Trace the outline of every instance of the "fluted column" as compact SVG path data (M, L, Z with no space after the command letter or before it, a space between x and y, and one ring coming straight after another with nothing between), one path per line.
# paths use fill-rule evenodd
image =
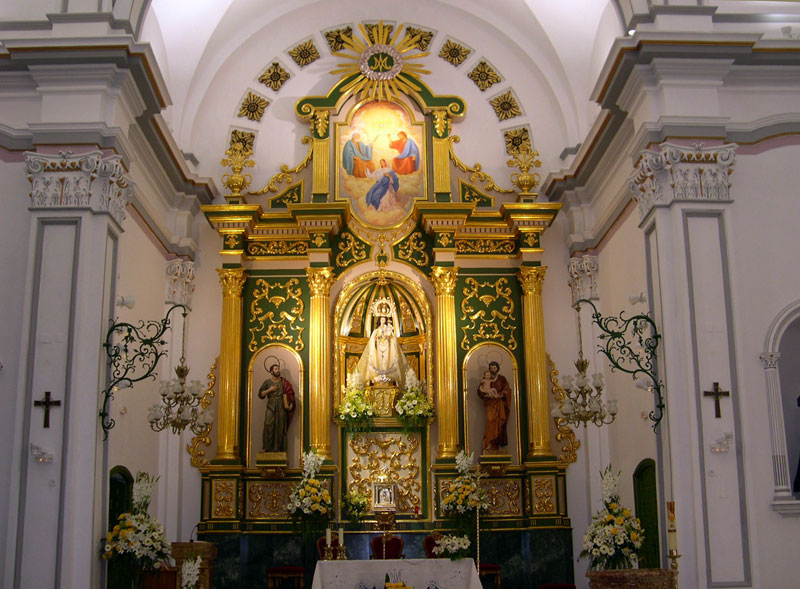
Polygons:
M438 412L439 428L438 459L455 457L458 447L458 393L457 354L454 293L458 271L457 267L436 266L432 269L431 280L436 292L436 339L435 352L436 374L436 389L438 397Z
M319 455L325 458L330 458L330 423L331 419L330 408L330 378L331 348L329 322L329 296L330 288L335 279L331 267L311 267L306 269L311 294L310 299L310 327L309 366L309 445Z
M774 501L793 499L791 490L787 454L787 448L781 401L780 382L778 370L778 361L781 353L773 352L766 352L760 355L767 385L767 396L770 424L770 436L773 464L774 486Z
M219 396L217 453L215 460L238 460L238 422L241 364L242 302L242 288L245 281L245 270L241 268L224 268L217 269L223 293L220 356L219 365Z
M549 430L550 418L548 409L546 351L544 330L542 296L542 286L546 270L546 266L526 266L521 268L518 277L523 289L523 325L525 360L525 377L527 396L528 432L528 458L548 457L552 455Z

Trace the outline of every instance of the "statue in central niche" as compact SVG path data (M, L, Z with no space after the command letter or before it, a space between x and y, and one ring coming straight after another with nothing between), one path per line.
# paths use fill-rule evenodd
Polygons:
M395 386L402 390L405 384L405 377L408 366L406 358L401 348L393 321L392 312L393 305L390 299L386 298L376 299L373 306L374 327L367 344L355 369L365 386Z

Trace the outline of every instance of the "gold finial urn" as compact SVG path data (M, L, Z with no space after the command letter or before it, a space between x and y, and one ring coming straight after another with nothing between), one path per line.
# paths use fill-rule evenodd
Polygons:
M507 160L507 166L519 168L520 173L512 173L510 178L512 183L519 189L521 197L537 197L539 193L532 193L531 189L537 187L541 179L540 175L536 172L530 172L532 167L540 168L542 164L540 160L538 151L532 149L527 145L522 145L519 150L514 153L512 159Z
M222 181L223 185L231 191L231 194L227 195L226 199L243 197L241 191L247 188L253 180L250 174L242 174L244 167L254 167L255 163L250 157L253 153L252 149L245 149L242 143L236 142L225 152L226 157L221 160L221 165L230 167L232 174L223 174Z

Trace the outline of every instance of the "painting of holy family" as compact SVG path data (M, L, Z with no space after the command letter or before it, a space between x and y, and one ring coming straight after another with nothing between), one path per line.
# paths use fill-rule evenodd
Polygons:
M425 166L423 128L423 123L413 123L409 114L402 106L388 101L374 101L362 104L348 122L337 125L337 160L338 198L350 200L353 214L369 226L381 228L394 225L402 221L411 210L414 199L424 196Z

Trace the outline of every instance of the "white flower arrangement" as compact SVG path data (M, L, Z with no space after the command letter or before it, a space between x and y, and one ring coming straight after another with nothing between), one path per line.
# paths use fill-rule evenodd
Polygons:
M303 454L303 477L294 488L291 493L287 509L292 516L294 522L302 527L304 532L312 533L319 528L323 528L333 514L333 502L329 492L317 475L324 459L312 450Z
M488 503L485 492L479 485L480 474L471 472L474 452L468 455L462 450L456 457L456 470L460 475L451 482L442 500L442 509L444 513L458 516L475 514L477 509L484 511L488 510Z
M371 404L367 401L365 389L358 373L353 373L348 376L348 383L345 389L345 395L338 407L337 417L344 422L345 428L348 432L371 431L373 424L374 411Z
M591 569L606 570L632 568L638 565L638 558L644 538L640 520L634 517L628 509L621 506L618 489L618 480L621 473L613 474L610 464L601 474L601 483L604 507L593 515L592 522L585 533L582 551L579 558L589 557Z
M438 538L432 552L439 556L448 556L453 560L469 556L469 550L471 543L467 535L460 536L456 535L444 535Z
M159 568L170 559L171 546L167 541L163 526L155 518L151 518L147 511L153 489L158 478L139 471L134 483L133 490L132 512L120 514L117 522L108 533L101 557L106 560L128 556L133 560L138 571Z
M395 405L395 409L403 426L404 431L408 432L417 430L424 424L426 420L434 415L434 409L427 396L425 390L425 384L419 381L413 369L409 368L406 374L406 382L403 394Z
M200 578L200 573L202 560L200 556L198 555L192 558L188 558L184 560L181 569L181 589L196 589L198 583Z

